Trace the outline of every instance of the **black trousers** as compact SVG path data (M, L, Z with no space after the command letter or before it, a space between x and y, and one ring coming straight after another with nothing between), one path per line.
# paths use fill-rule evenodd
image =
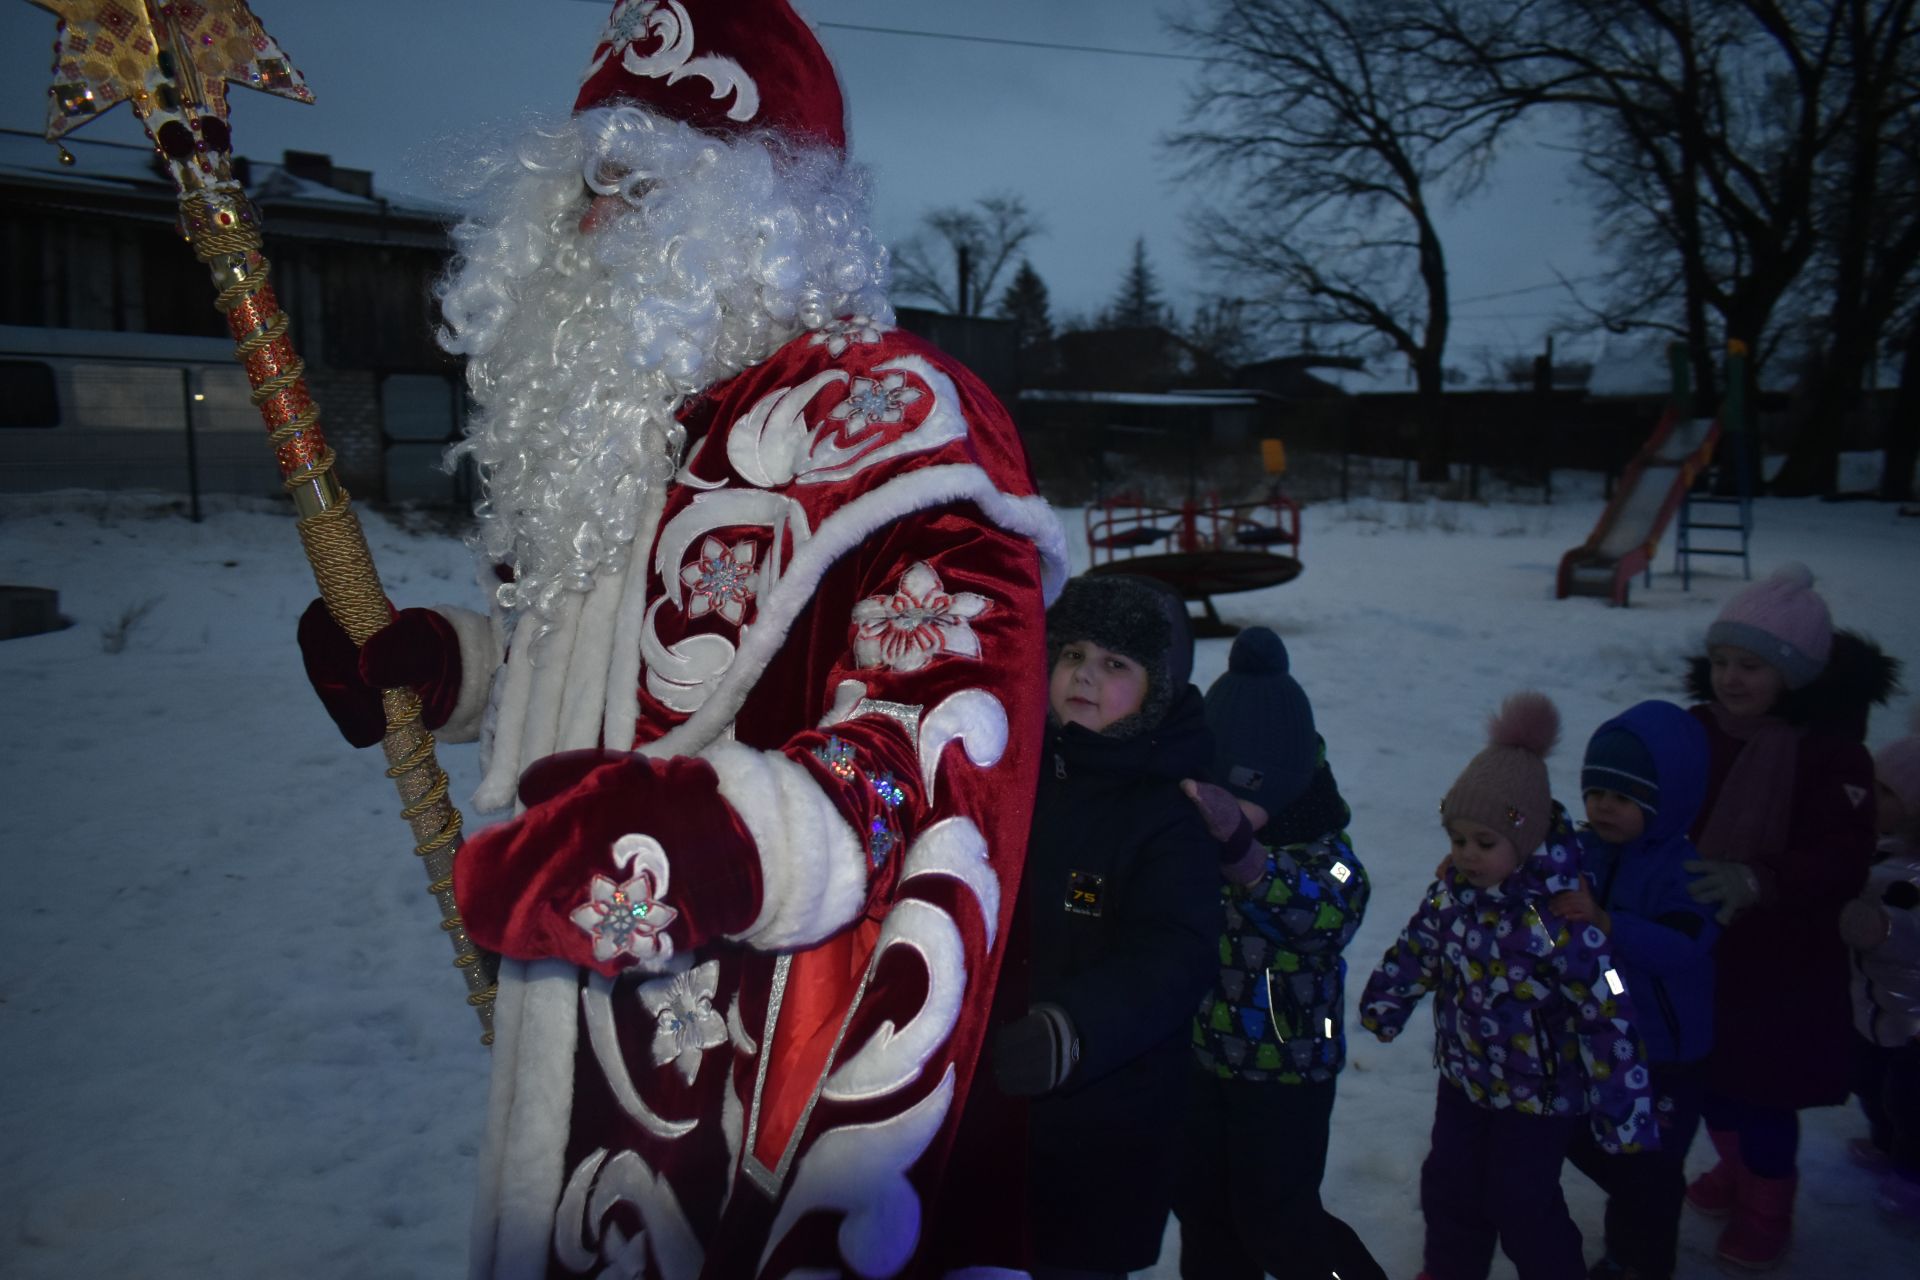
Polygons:
M1686 1186L1684 1165L1699 1124L1706 1087L1705 1062L1682 1064L1652 1064L1650 1074L1661 1147L1651 1152L1611 1155L1600 1150L1587 1124L1579 1127L1568 1153L1569 1161L1608 1194L1604 1219L1606 1254L1613 1261L1630 1266L1649 1280L1671 1277L1676 1264L1679 1225Z
M1326 1162L1335 1083L1293 1085L1225 1080L1196 1069L1188 1114L1188 1145L1175 1211L1180 1221L1180 1273L1184 1280L1256 1280L1264 1274L1288 1280L1386 1280L1385 1274L1349 1225L1326 1212L1318 1193Z
M1910 1040L1898 1047L1883 1047L1854 1032L1853 1089L1868 1120L1872 1144L1890 1157L1896 1167L1905 1177L1920 1178L1920 1041Z

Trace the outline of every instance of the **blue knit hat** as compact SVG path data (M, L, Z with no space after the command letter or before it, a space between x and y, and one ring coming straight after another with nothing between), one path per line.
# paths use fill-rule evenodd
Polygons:
M1587 747L1582 767L1580 786L1583 794L1596 789L1613 791L1630 798L1650 815L1657 814L1660 797L1658 772L1652 753L1639 737L1622 726L1608 725L1596 732Z
M1279 635L1264 626L1241 630L1231 647L1228 670L1213 683L1205 696L1205 716L1215 741L1214 780L1237 797L1249 800L1275 816L1304 792L1318 763L1318 741L1311 706L1305 693L1289 673L1289 657Z

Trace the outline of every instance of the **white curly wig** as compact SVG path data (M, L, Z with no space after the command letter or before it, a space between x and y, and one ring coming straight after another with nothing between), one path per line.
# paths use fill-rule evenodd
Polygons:
M457 255L436 291L443 315L442 346L468 358L468 382L477 407L465 440L449 449L449 466L468 456L479 464L483 487L473 545L489 562L512 566L515 579L499 588L498 603L549 618L566 591L582 591L634 541L642 494L672 476L685 440L674 415L692 395L766 357L797 333L855 313L888 322L886 251L867 227L867 173L830 149L795 149L771 134L724 140L639 109L619 107L582 112L557 125L539 126L482 158L461 183L467 216L453 231ZM580 221L594 195L619 198L627 207L584 233Z

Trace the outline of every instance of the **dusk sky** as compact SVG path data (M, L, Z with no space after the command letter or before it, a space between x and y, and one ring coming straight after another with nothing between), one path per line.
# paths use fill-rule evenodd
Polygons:
M1113 295L1139 235L1182 319L1208 284L1186 257L1185 216L1209 193L1183 181L1160 140L1181 126L1187 87L1202 70L1199 61L1027 47L849 29L842 24L1159 54L1182 53L1164 30L1161 14L1191 7L1189 0L799 0L840 70L850 105L852 150L877 173L876 229L891 241L906 236L926 209L1005 190L1022 195L1049 228L1028 254L1052 292L1055 315L1097 312ZM254 11L302 71L319 102L311 107L235 88L231 96L237 150L271 160L287 148L327 152L341 165L374 170L376 189L388 195L428 194L437 154L476 129L509 127L526 112L564 112L610 4L600 0L255 0ZM1458 310L1449 362L1478 377L1485 347L1497 356L1533 352L1564 303L1554 273L1578 278L1596 270L1581 193L1570 184L1567 156L1543 145L1511 147L1491 190L1447 215L1444 225ZM55 16L20 0L0 4L0 126L42 130ZM132 113L123 106L78 135L125 142L140 139Z

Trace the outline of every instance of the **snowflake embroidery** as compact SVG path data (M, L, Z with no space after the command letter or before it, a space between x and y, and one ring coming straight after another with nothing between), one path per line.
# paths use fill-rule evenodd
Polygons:
M736 627L742 623L747 605L755 596L754 563L757 549L753 543L744 540L727 549L717 538L707 537L703 539L698 559L681 570L681 582L690 589L691 595L686 617L693 620L714 611Z
M920 399L923 393L917 389L906 386L904 374L894 371L877 380L854 377L848 396L830 411L829 418L846 423L847 434L857 436L870 425L899 423L903 420L906 406Z
M901 844L902 837L895 811L906 800L906 793L890 772L882 772L868 777L868 785L881 806L867 823L867 844L871 865L878 869ZM834 735L830 735L826 743L813 749L813 756L838 778L844 781L855 781L862 773L855 761L855 747Z
M591 880L589 901L574 909L568 918L594 938L593 959L603 962L623 954L636 959L650 959L664 950L662 935L679 913L656 898L653 872L645 870L618 886L610 878L596 874Z
M905 801L905 793L890 772L884 772L870 778L870 785L882 807L869 822L868 845L871 864L878 869L901 844L901 835L895 810Z
M855 605L851 615L856 628L854 651L857 668L887 667L899 671L919 671L940 655L979 658L982 649L970 623L988 611L991 603L983 596L968 592L948 592L935 571L926 562L917 562L906 571L893 594L870 597Z
M658 0L628 0L614 11L603 39L618 49L636 42L646 34L653 11L658 8Z
M814 756L831 772L843 780L851 780L857 775L857 767L854 763L854 746L830 734L827 742L813 751Z
M830 356L839 357L852 345L878 343L882 330L868 317L861 314L831 321L811 334L810 345L825 346Z
M635 991L639 1001L656 1020L656 1030L650 1051L656 1066L674 1065L687 1083L692 1084L705 1051L723 1044L728 1036L725 1019L715 1010L712 1003L717 991L719 962L714 959L687 971L644 983Z

